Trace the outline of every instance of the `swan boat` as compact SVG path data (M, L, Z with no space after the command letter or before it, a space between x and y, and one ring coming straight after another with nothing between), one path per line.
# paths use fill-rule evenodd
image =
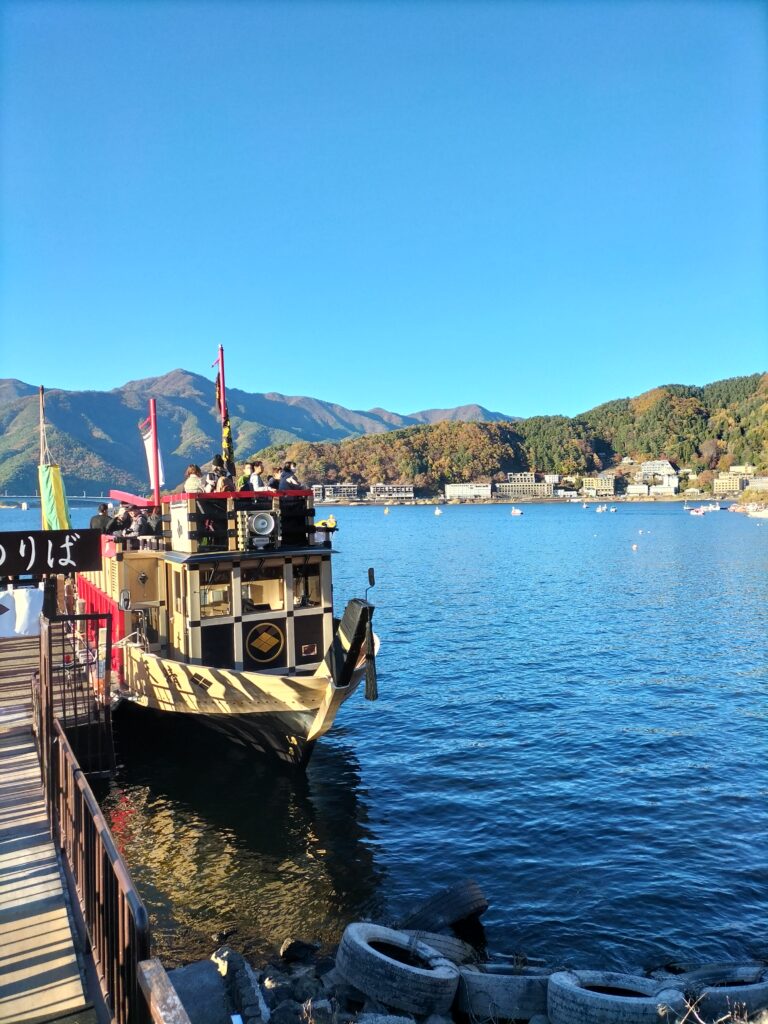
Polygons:
M315 526L310 490L179 494L163 497L163 536L135 537L102 535L102 569L77 575L78 612L112 613L112 677L117 677L116 710L195 722L220 732L238 744L300 766L306 765L317 739L330 729L339 709L366 676L366 696L375 700L374 636L371 625L374 607L363 599L350 600L340 621L334 618L331 569L333 525ZM109 495L145 507L155 502L113 490Z

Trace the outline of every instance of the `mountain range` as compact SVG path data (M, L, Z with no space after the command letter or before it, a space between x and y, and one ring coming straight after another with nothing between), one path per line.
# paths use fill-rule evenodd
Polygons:
M86 488L89 493L113 486L136 490L146 489L148 478L144 452L136 425L147 416L149 398L156 398L159 440L168 485L182 481L188 463L205 464L222 445L214 381L178 368L163 376L131 381L111 391L45 391L46 439L54 461L60 463L68 488L73 495ZM350 437L448 421L511 421L515 418L473 404L451 409L425 410L404 415L378 408L362 412L310 397L285 396L277 393L254 394L228 387L227 397L237 460L242 461L262 449L298 442L339 441ZM14 379L0 379L0 487L12 493L33 493L36 485L39 444L39 415L38 388Z
M303 481L409 482L432 493L449 481L502 479L508 471L530 470L581 475L620 465L624 456L637 460L665 457L700 473L712 473L743 462L768 472L768 373L757 373L700 386L668 384L634 397L611 400L575 417L540 416L521 419L474 405L402 415L381 409L352 410L313 398L228 390L227 397L238 463L260 453L271 463L295 457ZM113 486L142 493L148 489L148 474L137 424L147 416L149 398L155 397L167 487L179 485L189 462L205 465L222 446L214 381L179 369L161 377L132 381L109 392L52 390L45 395L47 442L54 461L60 464L70 494L102 492ZM0 380L0 488L10 493L34 493L39 450L38 389L17 380Z

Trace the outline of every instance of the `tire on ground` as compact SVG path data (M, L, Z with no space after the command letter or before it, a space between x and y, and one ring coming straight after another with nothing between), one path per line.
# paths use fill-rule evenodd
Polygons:
M705 963L698 961L678 961L669 962L662 966L652 968L646 972L648 977L664 980L674 979L675 983L679 978L685 977L691 980L701 980L708 976L716 977L722 972L728 972L734 969L753 968L758 973L766 968L766 964L762 962L750 961L725 961Z
M460 979L454 1007L469 1016L474 1021L527 1020L538 1014L547 1014L547 990L551 969L539 967L516 967L510 964L498 964L494 963L460 968Z
M473 880L465 880L440 891L399 922L399 927L405 929L438 931L470 917L482 915L488 908L488 902L479 886Z
M695 971L679 976L674 982L683 987L691 1000L695 1000L697 1013L705 1022L720 1019L740 1012L740 1016L750 1017L768 1008L768 969L765 964L725 964L705 965Z
M421 1015L446 1013L453 1001L459 980L458 968L429 947L402 932L369 923L354 923L346 927L337 953L336 968L349 983L385 1005Z
M553 973L548 982L547 1011L551 1024L660 1024L677 1020L686 1010L684 992L672 981L659 981L638 976L612 972L579 970Z
M468 943L454 936L430 931L402 929L403 933L428 946L453 963L458 965L472 962L478 959L477 951Z

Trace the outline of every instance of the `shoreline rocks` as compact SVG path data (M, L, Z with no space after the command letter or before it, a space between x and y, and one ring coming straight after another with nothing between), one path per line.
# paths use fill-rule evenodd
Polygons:
M746 965L712 964L702 970L677 973L672 969L621 976L602 971L578 971L521 956L506 962L488 961L480 918L489 904L476 884L466 881L437 893L401 920L418 928L390 928L367 921L348 925L333 956L323 953L318 943L295 937L285 938L275 959L258 969L228 945L219 946L210 959L168 972L193 1024L500 1024L504 1021L527 1021L531 1024L604 1024L611 1022L660 1021L709 1022L709 1016L693 1016L691 1008L705 995L720 1012L728 998L731 973L738 982L730 1014L717 1021L768 1023L768 963L759 961ZM716 1002L709 992L719 985L723 996ZM745 1012L740 1016L737 998L744 1000ZM481 939L473 944L464 940L472 935ZM550 978L561 979L551 992ZM657 993L664 1004L656 1005Z

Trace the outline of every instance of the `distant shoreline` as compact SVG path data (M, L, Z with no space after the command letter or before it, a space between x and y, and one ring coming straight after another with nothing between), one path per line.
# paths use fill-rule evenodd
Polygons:
M507 505L511 506L536 504L547 505L603 505L623 505L667 503L673 504L691 502L692 504L717 502L721 505L736 502L735 498L716 498L709 496L688 497L684 495L660 495L658 496L619 496L600 498L580 498L576 500L556 497L548 498L537 497L473 499L416 498L412 500L352 500L338 499L326 501L316 501L314 506L375 507L401 507L449 505L453 506L470 505Z

